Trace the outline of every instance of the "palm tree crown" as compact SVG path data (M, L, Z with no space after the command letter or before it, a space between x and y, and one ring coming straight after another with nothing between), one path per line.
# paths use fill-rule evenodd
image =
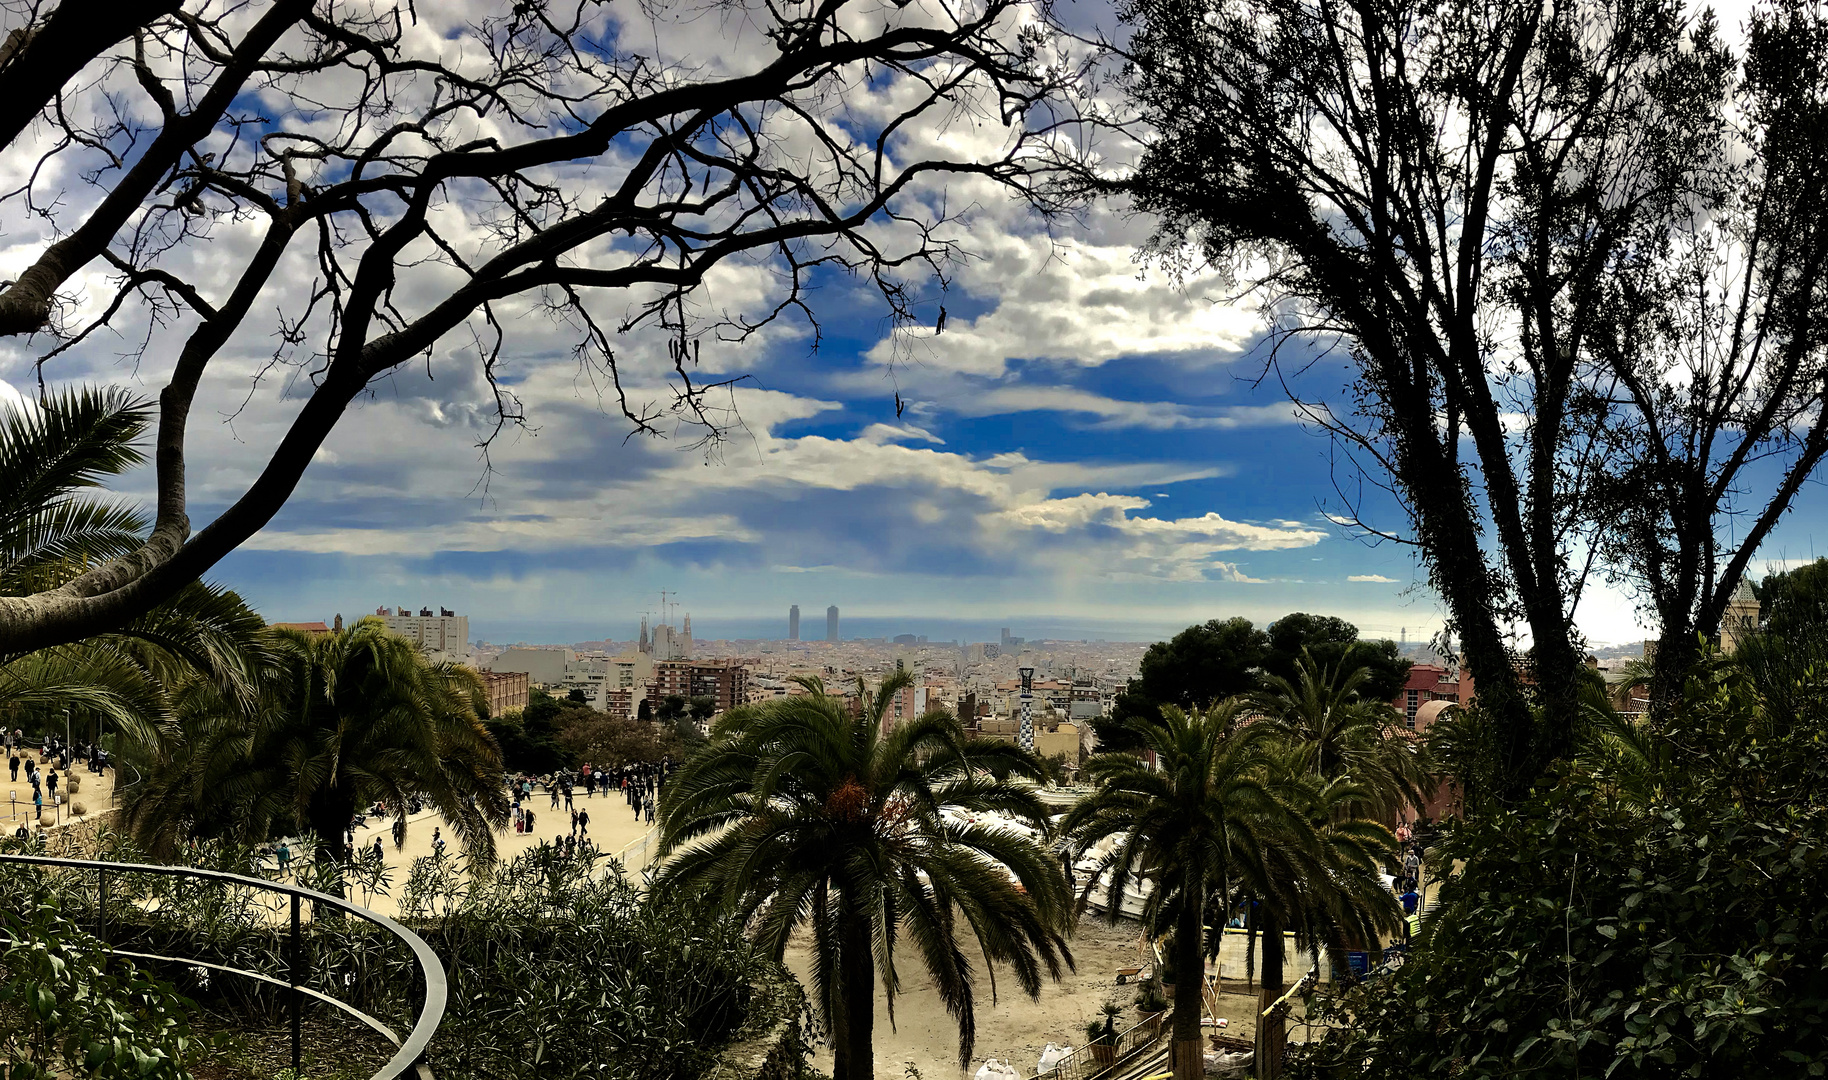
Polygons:
M1364 802L1341 810L1391 818L1405 805L1421 807L1434 789L1423 746L1393 729L1399 715L1385 702L1364 699L1361 691L1372 674L1366 666L1329 668L1320 664L1304 649L1298 660L1295 681L1265 674L1261 691L1251 696L1249 704L1280 732L1294 752L1293 768L1326 781L1350 777Z
M284 628L274 630L280 656L279 669L259 701L246 710L225 709L219 696L201 687L183 701L147 784L135 790L127 806L127 822L154 851L170 850L188 829L223 832L248 841L264 840L275 823L289 819L313 831L323 849L345 860L344 829L358 807L382 800L404 817L407 798L416 793L441 812L462 845L480 867L494 860L494 830L509 818L499 751L480 721L481 689L477 675L455 665L429 663L413 643L389 633L381 620L368 618L338 632L314 636Z
M811 924L814 994L834 1040L834 1080L866 1080L873 1075L872 1029L877 978L888 996L891 1021L898 982L895 949L905 932L959 1025L961 1064L972 1055L977 971L957 941L959 913L977 941L994 996L994 963L1008 964L1023 992L1038 997L1044 974L1057 979L1071 959L1063 934L1070 905L1061 869L1036 839L1048 830L1047 814L1032 790L1009 779L1040 776L1041 762L1014 745L970 739L952 714L933 710L884 732L882 721L895 694L912 681L897 672L871 696L859 682L856 708L814 679L800 680L807 693L726 714L706 744L668 781L661 809L663 866L657 887L696 885L713 889L751 920L760 941L779 959L797 927ZM1017 826L972 820L975 813L996 813Z

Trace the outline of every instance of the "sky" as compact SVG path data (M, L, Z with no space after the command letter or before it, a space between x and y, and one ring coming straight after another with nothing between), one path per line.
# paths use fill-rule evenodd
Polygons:
M274 620L316 620L394 606L444 606L469 615L475 638L550 642L629 637L666 589L693 618L697 636L785 636L788 605L799 604L810 637L830 604L842 608L849 633L990 637L1000 625L1019 635L1154 640L1192 622L1242 615L1262 622L1294 610L1342 615L1371 635L1423 639L1441 627L1443 608L1407 548L1357 539L1328 517L1354 483L1326 438L1299 425L1278 384L1258 382L1266 356L1261 315L1207 273L1177 278L1136 257L1152 223L1117 206L1095 205L1074 218L1044 222L1006 192L981 182L916 192L921 208L947 207L964 259L946 289L922 282L916 314L947 325L895 330L868 283L826 272L809 295L821 330L790 320L741 344L705 344L701 370L744 378L715 401L731 425L727 439L707 450L686 427L634 438L601 381L572 355L576 332L527 305L508 309L501 378L523 405L527 423L477 449L494 424L493 399L468 332L450 335L426 358L379 380L344 418L277 519L210 573ZM302 402L306 366L296 355L274 368L275 312L299 309L315 269L303 256L271 287L207 380L189 429L193 526L201 526L244 490ZM45 368L52 384L115 382L156 396L184 330L126 318ZM620 31L681 57L741 66L755 44L743 26L700 18ZM255 242L252 223L228 223L168 260L219 294ZM1578 622L1593 641L1636 641L1646 630L1629 596L1603 585L1583 605ZM1765 552L1774 559L1810 557L1827 523L1813 486ZM753 310L779 285L764 266L736 266L714 279L705 305ZM631 386L658 400L666 355L660 337L636 333L616 342ZM14 273L46 240L15 203L0 209L0 271ZM927 126L904 133L901 155L1010 139L1008 131ZM0 390L31 390L44 340L0 342ZM111 293L97 271L71 289L73 312L97 312ZM1348 373L1326 360L1309 372L1310 388L1338 396ZM859 114L905 90L885 83L848 104ZM87 195L75 174L44 180L77 206ZM1371 500L1371 520L1400 531L1401 507ZM402 288L408 307L436 293L430 277ZM146 499L151 477L137 473L122 486L128 497ZM9 189L28 163L12 156L0 164ZM612 317L631 301L598 300Z

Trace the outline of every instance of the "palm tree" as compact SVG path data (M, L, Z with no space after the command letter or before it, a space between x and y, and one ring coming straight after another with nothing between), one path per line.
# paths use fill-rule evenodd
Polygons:
M1286 933L1293 933L1297 950L1328 953L1334 971L1345 970L1344 952L1353 945L1379 942L1382 935L1400 930L1402 913L1377 871L1397 853L1394 836L1386 826L1365 817L1362 811L1373 799L1373 794L1349 776L1321 777L1307 769L1314 751L1297 743L1272 743L1265 779L1299 818L1299 826L1285 829L1274 841L1258 845L1251 858L1238 860L1235 880L1241 898L1250 906L1252 941L1262 943L1256 1054L1259 1077L1279 1076L1285 1040L1285 1012L1268 1010L1285 992Z
M1406 804L1420 809L1432 793L1433 783L1422 746L1395 732L1396 712L1385 702L1365 699L1360 692L1372 674L1367 666L1324 668L1304 649L1297 661L1297 677L1293 683L1276 675L1265 675L1262 689L1250 697L1251 706L1280 731L1299 757L1295 768L1327 781L1350 776L1365 799L1362 804L1339 806L1342 813L1392 817Z
M1156 883L1142 917L1153 933L1173 936L1171 964L1179 981L1172 1016L1172 1064L1175 1080L1196 1080L1203 1075L1198 976L1206 953L1203 916L1210 897L1232 898L1246 866L1261 862L1278 846L1311 842L1312 826L1269 782L1275 727L1250 721L1237 698L1190 712L1164 705L1158 717L1131 717L1125 726L1158 761L1154 769L1128 751L1098 754L1086 766L1095 790L1072 809L1061 826L1076 852L1081 854L1107 838L1120 838L1083 886L1082 901L1104 882L1107 911L1115 922L1126 886L1134 875L1146 876Z
M882 721L895 695L912 680L898 671L871 696L859 681L855 708L815 679L800 680L807 693L724 714L710 737L667 784L661 810L663 866L656 888L705 887L720 895L754 925L759 942L779 960L796 928L809 923L813 934L813 991L834 1042L834 1080L871 1080L875 986L879 978L893 1019L897 941L905 931L959 1026L961 1066L972 1056L977 972L956 938L960 913L982 952L994 1000L996 963L1008 963L1023 991L1038 998L1044 972L1056 980L1071 959L1063 934L1070 905L1062 871L1034 836L1047 833L1048 817L1032 788L1011 782L1014 777L1038 778L1042 768L1033 755L1012 745L969 739L955 716L935 709L884 732ZM971 820L974 813L997 813L1020 828Z
M430 663L410 641L390 634L379 619L368 618L340 631L315 636L282 627L273 631L279 654L278 671L258 701L244 710L229 709L216 687L188 686L145 784L135 790L126 807L126 822L151 851L173 850L188 832L220 832L248 842L265 839L276 824L290 820L309 830L335 863L346 862L345 828L358 807L384 800L404 820L407 797L416 794L438 809L478 868L494 861L494 830L509 819L499 751L480 720L484 700L477 675L456 665Z
M143 516L131 507L94 494L105 480L144 461L138 445L151 417L148 404L115 389L81 389L49 394L37 405L0 408L0 596L19 596L54 588L94 565L135 549L147 525ZM108 727L143 743L166 714L166 692L182 680L202 677L236 700L248 701L268 660L263 622L233 593L194 581L160 606L122 626L77 642L22 656L0 657L0 705L12 720L36 714L39 723L70 716L79 732Z
M1294 682L1268 675L1251 704L1282 737L1279 787L1308 822L1304 843L1278 845L1265 850L1263 859L1245 866L1246 892L1253 903L1252 931L1262 941L1262 1004L1266 1007L1283 994L1286 932L1293 932L1299 947L1328 950L1335 970L1343 970L1343 953L1350 944L1376 942L1380 934L1400 928L1400 911L1376 872L1396 855L1395 839L1385 824L1405 806L1421 808L1435 787L1425 748L1394 728L1395 711L1384 702L1364 699L1360 691L1370 675L1368 668L1324 668L1304 649ZM1258 1022L1258 1054L1262 1076L1278 1072L1284 1040L1283 1015L1279 1012Z

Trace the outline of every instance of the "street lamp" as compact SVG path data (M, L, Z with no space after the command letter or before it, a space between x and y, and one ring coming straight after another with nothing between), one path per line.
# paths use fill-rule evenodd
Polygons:
M1033 753L1035 747L1032 714L1032 684L1034 667L1019 667L1021 712L1019 743L1023 749Z

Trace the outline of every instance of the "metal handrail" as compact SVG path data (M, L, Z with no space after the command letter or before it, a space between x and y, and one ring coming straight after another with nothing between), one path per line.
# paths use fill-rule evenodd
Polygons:
M191 959L157 954L120 952L116 955L202 966L289 988L291 992L291 1015L294 1073L299 1067L299 1005L302 994L333 1004L388 1038L399 1049L370 1080L395 1080L417 1065L441 1022L447 1005L448 989L445 969L434 952L420 937L396 921L347 900L301 886L213 870L156 864L122 863L26 855L0 854L0 862L98 871L99 913L105 937L108 873L147 873L166 876L199 878L286 894L291 897L291 937L289 970L285 981L260 973ZM415 1024L403 1042L382 1022L340 1001L301 985L300 906L302 899L334 908L375 924L404 942L413 952L424 979L425 997Z
M1132 1060L1136 1055L1160 1038L1167 1012L1160 1012L1149 1015L1131 1027L1116 1034L1116 1042L1097 1048L1110 1050L1109 1061L1101 1061L1091 1042L1079 1047L1057 1062L1053 1069L1037 1074L1034 1080L1082 1080L1110 1073Z

